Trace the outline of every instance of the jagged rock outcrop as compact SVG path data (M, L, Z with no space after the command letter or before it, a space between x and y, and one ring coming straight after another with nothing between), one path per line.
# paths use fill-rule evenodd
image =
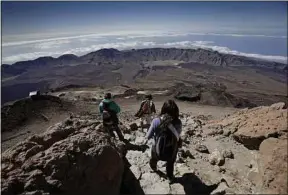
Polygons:
M267 194L287 194L287 113L287 107L283 101L269 106L264 106L248 109L241 110L219 121L214 121L209 124L207 129L217 128L221 127L223 131L233 133L234 140L241 143L249 149L256 150L256 155L259 151L259 157L256 158L258 162L247 165L251 169L247 176L258 188L257 192ZM234 158L234 154L226 151L225 155L229 158L230 157Z
M197 83L192 83L188 86L181 84L176 85L174 89L175 96L174 97L179 100L185 101L196 102L209 105L214 105L229 106L239 108L251 107L255 107L256 105L252 103L248 100L243 98L237 97L227 92L226 91L226 86L220 83L209 83L205 84Z
M6 151L2 155L2 181L2 194L67 194L119 194L124 170L124 164L123 157L125 149L121 143L109 137L108 134L101 129L95 128L100 122L93 120L77 118L72 118L53 126L44 133L40 135L36 135L31 137L25 141Z
M262 106L250 109L244 109L237 112L232 115L227 117L220 121L217 121L208 128L213 129L217 129L217 131L221 131L233 133L233 138L237 141L241 143L250 149L258 149L262 141L270 137L277 137L282 134L287 132L287 109L284 103L277 103L270 106Z

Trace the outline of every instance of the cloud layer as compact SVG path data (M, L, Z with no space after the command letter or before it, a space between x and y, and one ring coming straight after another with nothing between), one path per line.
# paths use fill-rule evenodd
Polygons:
M223 46L226 40L235 41L235 48L237 48L237 41L241 43L241 40L245 40L245 38L254 39L261 40L265 41L267 39L287 42L287 37L279 36L251 35L226 34L200 33L172 33L128 34L130 35L110 33L112 34L93 34L72 36L33 40L3 43L2 46L3 51L2 54L2 63L13 63L19 61L35 59L42 56L50 56L57 57L64 54L69 54L82 55L103 48L115 48L120 50L133 48L137 49L142 48L165 47L188 48L196 48L211 49L223 53L257 58L285 63L287 63L287 56L260 54L262 52L257 52L257 47L255 47L255 52L246 52L226 46ZM269 47L273 47L271 45L267 44ZM217 41L222 40L224 43ZM221 36L221 39L216 38ZM250 44L251 41L246 43Z

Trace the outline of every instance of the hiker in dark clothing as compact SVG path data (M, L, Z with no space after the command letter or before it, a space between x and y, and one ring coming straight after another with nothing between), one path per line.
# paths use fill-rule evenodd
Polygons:
M141 126L143 131L144 125L145 123L145 128L147 125L147 129L150 125L152 120L152 116L153 112L155 114L156 112L155 105L153 101L152 100L152 95L146 95L145 98L146 99L142 101L140 107L138 111L135 115L135 117L139 117L141 121Z
M116 132L120 140L124 141L124 137L121 131L118 126L119 122L117 115L120 111L120 107L112 100L111 101L112 96L111 93L106 93L108 94L105 94L104 98L99 105L99 111L102 115L103 121L103 125L105 129L107 129L111 136L115 137L113 131L117 131Z
M166 171L168 179L173 183L174 177L173 173L174 169L174 163L177 156L178 148L181 147L181 141L180 136L182 129L182 123L179 117L179 109L176 103L172 100L169 100L164 103L162 107L160 116L154 119L153 120L148 132L146 136L148 140L153 137L153 143L151 153L151 158L149 163L152 170L157 171L157 162L160 160L166 161Z

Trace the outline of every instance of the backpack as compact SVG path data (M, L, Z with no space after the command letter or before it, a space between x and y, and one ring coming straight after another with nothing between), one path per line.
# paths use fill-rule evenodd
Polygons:
M112 112L109 108L109 103L105 102L101 102L103 103L103 110L102 115L103 123L106 124L113 124L112 116Z
M162 119L160 117L161 122L158 128L157 129L156 141L155 148L156 155L159 160L166 161L170 160L175 154L177 147L177 139L170 129L169 130L168 125L174 120L169 116L167 116Z
M152 102L150 100L146 100L143 105L142 108L142 113L145 114L151 114L151 112Z

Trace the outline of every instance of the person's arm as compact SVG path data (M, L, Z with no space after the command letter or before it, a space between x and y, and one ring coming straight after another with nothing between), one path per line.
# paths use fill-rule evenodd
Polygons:
M99 111L102 115L103 111L103 103L102 101L99 105Z
M159 125L160 123L160 119L158 118L154 118L156 119L153 119L149 129L146 135L146 137L148 140L152 138L154 134L156 129Z

